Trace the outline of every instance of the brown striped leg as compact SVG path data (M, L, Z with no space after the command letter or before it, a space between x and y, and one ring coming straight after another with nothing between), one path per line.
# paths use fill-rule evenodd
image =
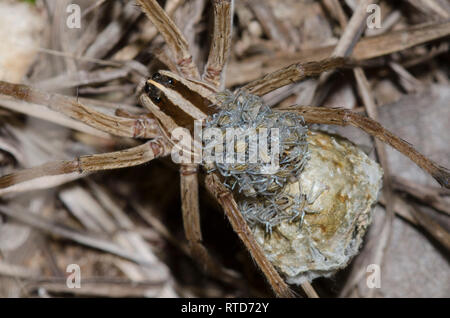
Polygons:
M450 188L450 170L444 167L438 165L420 153L411 145L384 128L381 124L369 118L345 109L307 106L293 106L285 110L297 112L302 115L306 122L310 124L324 124L344 126L350 125L359 128L383 142L388 144L409 158L421 168L427 172L439 182L444 188Z
M50 93L24 85L11 83L0 81L0 95L8 96L18 100L34 104L38 104L65 115L73 119L78 120L92 127L116 136L136 138L145 138L149 139L159 136L159 128L156 120L142 116L143 117L137 119L120 117L103 113L98 111L93 108L78 102L75 98L54 93Z
M156 0L137 0L137 2L150 20L158 30L171 50L175 59L177 65L181 74L185 76L198 79L200 76L197 67L194 62L190 52L188 43L181 32L172 20L158 3Z
M234 2L233 0L213 0L214 10L214 29L212 42L207 62L202 77L203 80L213 85L219 89L223 89L223 83L224 79L223 72L230 53L231 40L232 36L233 10Z
M158 157L164 156L168 154L169 148L162 139L149 141L139 146L115 152L100 154L81 156L76 159L69 161L60 161L47 163L40 166L22 170L0 177L0 189L5 189L24 182L43 177L61 175L76 172L82 173L121 168L135 166L148 162Z
M199 202L198 191L198 176L197 174L198 166L193 164L186 164L181 166L180 170L181 190L181 194L183 221L186 238L187 238L192 258L202 265L204 270L216 278L229 283L236 283L237 274L225 269L216 261L212 258L204 246L203 241L200 222Z
M278 273L270 262L265 256L261 248L255 239L245 220L240 212L231 192L224 186L216 174L208 174L205 182L208 189L218 201L222 207L234 230L238 235L267 279L270 285L278 297L293 297L295 296L293 292Z

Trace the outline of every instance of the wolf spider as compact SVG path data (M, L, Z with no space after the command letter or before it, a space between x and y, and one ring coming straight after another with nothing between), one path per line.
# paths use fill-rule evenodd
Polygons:
M204 120L216 111L208 105L217 104L216 94L222 90L224 81L223 70L230 52L232 28L233 4L232 0L214 0L214 27L213 40L204 72L201 76L190 54L188 43L178 28L155 0L137 0L140 6L163 37L172 53L178 72L161 71L155 76L147 81L144 89L140 91L140 103L150 112L145 115L133 115L117 110L115 115L107 115L66 96L48 93L23 85L0 82L0 93L16 99L32 103L39 103L70 117L111 135L143 139L147 141L138 146L124 150L109 153L81 156L71 161L63 161L53 162L11 173L0 178L0 189L13 187L21 183L42 177L73 173L91 172L135 166L169 155L174 143L170 136L173 130L178 126L192 128L193 120ZM443 187L450 188L449 171L437 165L418 152L410 145L385 129L377 122L348 110L305 106L294 106L288 111L300 113L308 124L352 125L359 128L393 147L408 157L437 180ZM206 186L220 204L232 226L265 276L276 295L282 297L288 297L293 295L292 291L265 256L240 212L232 193L223 183L220 175L216 172L207 173L205 181ZM232 276L209 255L202 242L200 223L198 195L198 164L182 164L180 168L182 213L185 232L193 258L199 260L210 274L225 279ZM241 88L254 95L261 96L283 86L343 65L344 61L338 58L331 58L324 61L294 64L274 72L250 83ZM308 290L308 285L303 285L304 290Z

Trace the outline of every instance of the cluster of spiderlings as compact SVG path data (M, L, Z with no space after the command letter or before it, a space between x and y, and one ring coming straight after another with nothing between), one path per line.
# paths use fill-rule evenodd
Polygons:
M257 147L249 141L250 136L246 136L245 149L245 162L215 162L214 167L224 178L224 184L231 189L237 191L248 198L240 201L242 214L250 225L260 224L264 226L269 233L274 226L285 220L293 220L303 216L304 197L300 196L295 198L288 198L286 194L282 192L286 184L293 178L298 177L309 158L307 138L307 128L302 117L294 113L275 111L263 103L261 98L243 91L232 92L224 91L217 95L219 110L206 121L206 128L219 128L222 132L224 138L219 142L223 142L223 149L226 150L226 129L231 128L235 129L239 128L243 131L253 131L257 133L265 127L269 133L272 128L278 128L278 169L271 171L271 162L265 162L258 156L256 163L248 160L251 147ZM271 154L274 149L270 149L270 142L267 142ZM268 140L272 136L268 133ZM204 147L211 147L209 143Z
M304 195L293 196L286 194L280 194L276 196L264 198L263 200L252 199L252 198L240 201L239 206L242 214L250 226L254 226L258 224L264 226L267 233L272 233L272 228L284 221L292 222L293 221L300 220L299 225L302 225L304 216L306 213L305 209L306 199Z

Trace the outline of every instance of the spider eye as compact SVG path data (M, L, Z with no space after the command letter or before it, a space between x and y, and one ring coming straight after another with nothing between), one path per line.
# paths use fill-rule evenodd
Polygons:
M162 79L162 75L159 73L154 73L152 77L152 79L158 82L159 81Z
M150 86L148 82L146 82L144 88L145 93L148 94L150 93Z
M151 92L149 96L153 103L158 104L162 101L162 99L160 95L156 92Z

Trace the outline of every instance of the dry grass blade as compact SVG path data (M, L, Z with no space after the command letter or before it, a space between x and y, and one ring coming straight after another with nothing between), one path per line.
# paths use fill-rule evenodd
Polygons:
M88 125L68 117L58 112L52 110L43 105L39 105L34 103L29 103L18 100L15 100L8 97L1 96L0 106L4 108L17 112L25 114L32 117L41 119L72 129L89 134L99 137L105 138L109 138L110 134L104 132Z
M330 14L338 21L341 28L345 28L348 22L346 17L345 12L339 2L339 0L322 0L323 3L329 13Z
M86 85L97 84L111 81L117 79L125 78L129 74L130 70L125 67L119 69L105 70L99 70L87 72L83 70L64 74L39 82L36 87L43 89L47 89L55 91L59 89L76 87Z
M439 194L444 189L435 189L428 187L406 180L402 178L397 177L393 179L393 185L396 189L407 193L412 196L429 205L435 209L444 213L450 216L450 208L447 201Z
M441 5L438 1L434 0L423 1L417 0L407 0L410 4L417 8L421 11L430 16L437 15L441 17L442 18L446 19L450 17L450 12L443 7Z
M333 52L333 56L340 57L345 57L351 54L353 49L360 37L365 27L364 23L367 15L367 9L368 5L374 2L373 0L361 0L356 8L339 41Z
M440 22L436 23L427 23L414 26L406 29L393 31L386 34L370 37L364 37L356 44L350 57L357 61L362 61L405 50L409 48L441 38L443 38L450 35L450 22ZM326 59L332 54L336 46L325 46L317 49L304 50L298 53L288 53L280 52L276 57L268 57L265 55L259 55L246 59L241 62L234 62L229 64L226 86L233 86L249 82L267 73L272 72L296 61L306 62Z
M19 221L32 227L56 236L66 239L68 239L83 245L110 253L137 263L144 266L152 266L152 263L145 258L137 254L124 249L108 240L96 237L70 229L66 227L55 225L54 222L33 214L22 211L19 207L14 207L14 209L4 206L0 206L0 213Z
M410 211L416 220L419 225L421 226L437 240L441 245L445 247L447 251L450 251L450 233L440 225L431 218L424 213L417 207L412 204L410 206Z
M409 204L402 198L398 196L394 196L394 200L393 204L395 213L408 221L416 226L420 227L427 233L448 250L450 246L450 233L444 228L425 213L417 206L413 204ZM380 201L381 205L386 205L386 200L381 196Z
M24 288L24 293L31 293L38 289L46 290L51 295L57 294L56 296L67 294L69 292L73 295L79 297L115 297L119 298L136 297L148 297L153 294L155 289L161 289L165 284L164 280L159 281L141 282L136 282L128 280L114 280L108 281L104 279L92 278L94 279L86 278L83 279L83 287L79 289L68 289L66 283L67 278L53 278L55 279L34 280L28 281Z
M28 268L12 264L7 263L1 260L0 261L0 276L9 276L19 278L25 278L29 279L33 278L37 278L42 274L34 270L31 270Z
M279 45L283 49L287 49L290 44L289 34L275 16L272 9L267 5L265 1L246 0L245 2L251 9L254 13L256 18L260 23L265 32L269 38Z
M124 35L133 25L137 20L142 13L138 10L136 8L134 1L129 1L122 10L121 14L118 19L112 21L104 28L102 32L98 34L94 41L89 47L84 54L85 57L92 58L102 58L110 52L118 42L122 39ZM89 66L89 64L84 65L84 67Z
M375 247L376 251L374 261L375 264L383 264L384 256L391 237L392 229L392 224L394 217L394 204L391 179L391 174L386 151L385 144L378 139L375 139L375 145L378 159L381 164L384 171L383 180L383 193L387 201L385 218L383 227L380 233L380 238ZM362 97L368 116L374 121L379 121L378 112L373 95L371 91L370 85L362 68L357 67L354 71L360 94ZM369 295L373 296L373 292Z

